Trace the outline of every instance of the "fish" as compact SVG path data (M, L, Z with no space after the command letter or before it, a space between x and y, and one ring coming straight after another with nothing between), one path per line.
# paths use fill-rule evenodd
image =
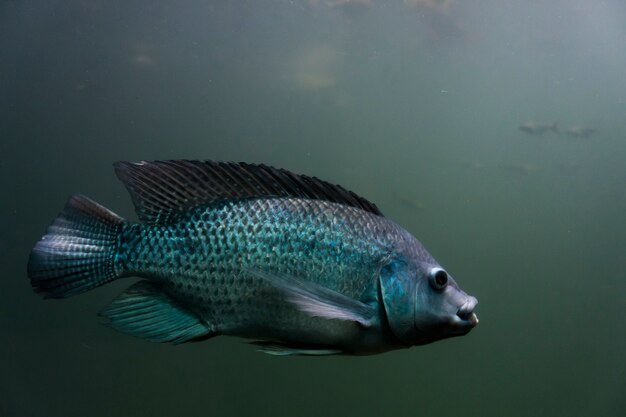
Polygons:
M554 122L554 123L550 125L544 124L539 124L531 120L521 125L519 128L521 131L528 134L537 136L542 135L549 131L557 134L559 133L558 126L558 122Z
M579 126L575 126L567 129L566 132L567 135L573 137L584 138L588 138L595 134L597 130L594 128Z
M407 230L385 217L376 205L343 187L312 177L261 164L191 160L115 162L114 170L129 192L140 222L128 221L82 194L73 195L29 255L27 273L34 291L48 298L67 298L125 277L140 277L99 313L113 329L151 341L175 344L207 340L220 335L236 336L252 342L260 351L274 355L370 355L467 334L477 325L476 298L465 293L453 278Z
M412 198L411 196L401 195L397 197L397 201L407 208L413 211L422 210L426 207L425 206L423 202L417 199Z

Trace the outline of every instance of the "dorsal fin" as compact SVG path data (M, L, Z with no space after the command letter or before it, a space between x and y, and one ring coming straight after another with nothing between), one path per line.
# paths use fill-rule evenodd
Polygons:
M218 201L265 197L293 197L323 200L359 208L377 215L383 215L374 204L338 185L333 185L314 177L298 175L286 170L262 165L244 163L182 160L163 161L119 162L114 164L117 176L127 187L141 221L151 224L162 223L190 208L213 203Z

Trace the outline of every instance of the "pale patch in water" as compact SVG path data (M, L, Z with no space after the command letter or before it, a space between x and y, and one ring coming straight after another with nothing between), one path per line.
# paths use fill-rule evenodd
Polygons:
M143 66L151 66L155 64L155 62L153 58L147 55L140 54L140 55L135 56L134 61L134 63Z
M405 4L409 6L414 7L420 9L426 9L438 12L443 14L448 13L451 7L455 1L453 0L404 0Z
M297 53L293 62L293 67L292 78L296 88L303 90L318 90L334 86L337 82L335 74L337 65L338 53L332 48L326 45L313 45Z
M145 67L150 67L156 65L156 61L153 54L154 48L153 46L143 41L139 41L132 46L134 51L132 61L133 64L138 66Z

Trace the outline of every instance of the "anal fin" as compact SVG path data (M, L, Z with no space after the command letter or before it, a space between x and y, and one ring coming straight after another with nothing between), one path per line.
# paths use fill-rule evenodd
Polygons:
M175 300L164 292L159 285L143 280L131 285L99 314L108 319L110 326L121 332L156 342L169 342L175 344L201 339L205 339L215 335L214 329L195 314L182 306Z

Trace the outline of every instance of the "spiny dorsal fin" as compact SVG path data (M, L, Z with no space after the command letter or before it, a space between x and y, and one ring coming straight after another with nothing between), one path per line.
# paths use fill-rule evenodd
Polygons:
M117 162L115 166L116 174L128 189L141 221L152 224L165 222L190 208L210 204L217 201L265 197L293 197L324 200L362 209L377 215L383 215L374 204L338 185L333 185L318 178L295 174L289 171L262 165L228 162L182 160L165 161Z

